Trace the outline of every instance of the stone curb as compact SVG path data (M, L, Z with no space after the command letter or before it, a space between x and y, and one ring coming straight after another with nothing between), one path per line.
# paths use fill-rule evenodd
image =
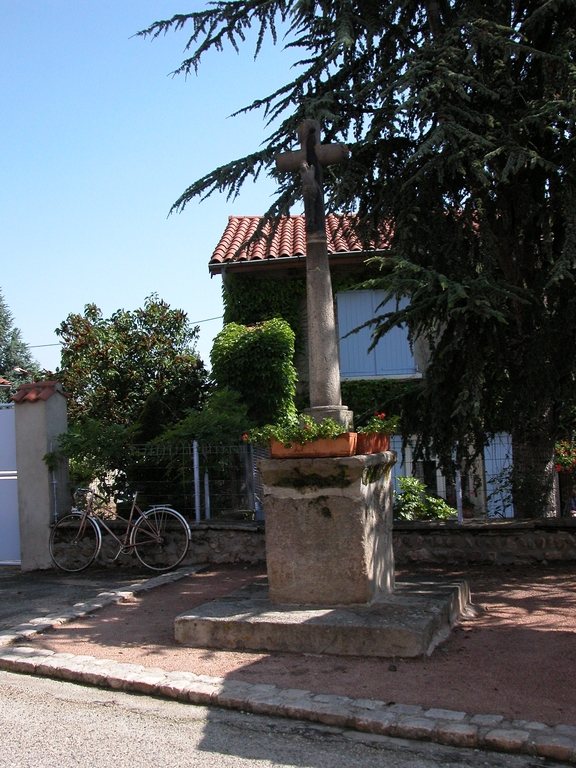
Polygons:
M186 672L167 672L161 669L40 649L13 646L0 652L0 669L43 676L117 690L167 698L198 705L216 706L259 714L305 720L348 730L399 738L425 740L456 747L479 748L501 752L525 754L576 764L576 727L561 725L551 727L539 722L519 721L507 722L499 715L472 715L462 712L436 708L425 710L420 706L398 704L388 705L380 701L332 695L316 695L306 690L280 688L274 685L248 683Z
M139 582L125 587L99 593L93 600L77 603L63 611L32 619L25 623L0 631L0 648L8 646L33 637L61 625L92 614L107 605L133 599L136 593L174 582L208 567L206 564L199 564L155 576L143 582Z

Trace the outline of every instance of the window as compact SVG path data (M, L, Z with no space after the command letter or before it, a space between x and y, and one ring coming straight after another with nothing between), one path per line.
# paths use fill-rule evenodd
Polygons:
M340 368L341 378L402 378L420 376L408 340L407 328L394 328L381 339L373 350L368 352L372 339L372 329L368 327L347 337L348 333L374 317L395 308L395 300L390 301L383 307L377 309L385 296L385 291L350 291L340 292L336 294L340 344Z

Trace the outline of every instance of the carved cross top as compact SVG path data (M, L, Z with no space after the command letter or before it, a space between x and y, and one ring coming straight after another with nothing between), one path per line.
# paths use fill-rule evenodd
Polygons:
M302 149L295 151L276 154L276 168L281 171L290 171L299 170L302 177L307 231L324 233L325 229L323 192L322 185L323 181L322 170L323 166L340 163L347 159L349 152L348 148L341 144L332 144L324 145L320 143L320 123L315 120L307 120L299 125L298 138Z

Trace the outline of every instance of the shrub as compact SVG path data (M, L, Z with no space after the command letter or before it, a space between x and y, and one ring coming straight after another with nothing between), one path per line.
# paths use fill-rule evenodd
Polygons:
M456 515L456 511L440 498L428 495L424 483L413 477L398 478L398 483L400 487L400 493L395 496L393 512L394 519L401 520L421 520L446 519Z
M211 354L212 376L217 386L238 392L246 406L249 419L258 426L291 418L296 414L294 402L297 374L292 361L294 353L294 333L286 321L276 318L250 327L233 323L227 324L215 340Z

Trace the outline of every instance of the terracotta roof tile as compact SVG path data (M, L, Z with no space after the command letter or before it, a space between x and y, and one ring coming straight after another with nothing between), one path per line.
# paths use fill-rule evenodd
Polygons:
M230 216L227 226L209 262L209 266L212 271L218 271L223 265L262 261L268 259L277 261L288 258L305 258L306 238L304 215L283 217L271 243L266 243L266 237L270 231L270 225L266 224L263 230L263 235L256 241L239 251L251 238L262 220L261 216ZM350 217L329 214L326 218L327 245L329 254L363 253L362 245L359 239L347 224L351 221ZM390 246L390 232L385 232L376 247L381 250Z
M57 392L68 397L63 391L61 383L56 381L44 381L42 382L36 382L20 385L16 393L10 397L10 401L18 404L24 402L28 402L32 403L38 401L45 401Z

